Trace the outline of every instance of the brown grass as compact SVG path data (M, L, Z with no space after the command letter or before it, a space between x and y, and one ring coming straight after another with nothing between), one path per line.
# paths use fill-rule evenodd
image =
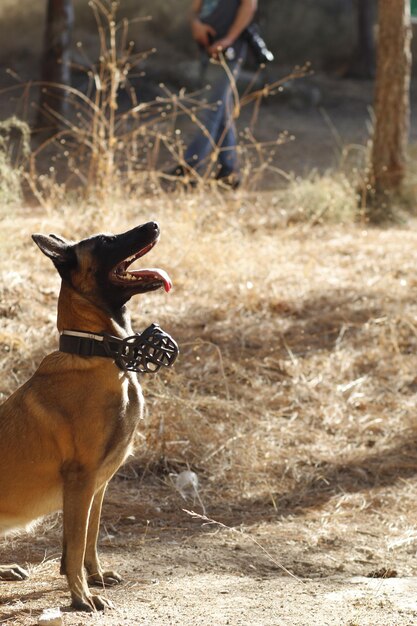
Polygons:
M45 353L56 348L55 312L59 281L51 265L30 242L31 232L57 232L75 239L101 230L117 232L151 218L160 220L162 240L146 262L169 270L175 289L168 295L159 292L131 300L132 320L137 331L156 320L180 342L181 354L172 371L142 378L148 413L138 433L136 455L110 487L103 513L102 553L106 563L123 566L130 582L113 599L137 616L142 610L141 590L135 591L137 571L151 572L160 562L159 577L169 578L168 564L184 563L184 576L194 581L195 572L207 568L220 577L230 570L253 576L281 576L283 568L299 578L364 575L387 568L407 577L414 572L417 461L416 456L417 283L413 266L417 236L414 223L408 228L373 229L351 223L314 226L305 222L279 221L277 215L291 206L290 192L221 194L198 192L142 197L119 204L54 207L3 211L0 232L0 363L2 371L0 401L29 377ZM54 519L37 528L35 534L2 542L2 560L27 561L35 576L25 587L30 611L68 603L64 582L57 578L60 528ZM175 491L173 474L188 468L196 472L200 480L199 499L186 501ZM4 586L4 611L21 625L34 621L19 605L20 587ZM183 512L184 507L201 513L203 502L208 519L218 521L219 535L212 534ZM202 563L191 567L194 544L200 546ZM79 623L76 613L64 615L69 624ZM358 607L359 622L367 616L367 607ZM102 623L114 623L114 615L97 618ZM294 590L294 599L304 592L305 584ZM244 532L230 534L226 526Z
M0 353L3 374L0 391L4 398L31 374L44 353L56 348L55 315L58 280L53 270L29 242L31 231L57 232L75 239L100 230L117 232L152 217L161 221L162 241L148 262L168 269L176 287L171 295L154 294L132 301L134 325L138 330L155 320L174 335L181 345L181 357L172 371L153 377L142 377L149 409L138 439L135 469L163 477L190 466L201 478L201 497L208 508L254 503L257 513L247 511L250 519L327 508L334 523L357 510L379 511L386 516L395 505L397 514L408 510L417 463L414 450L415 432L417 313L414 267L415 233L412 229L375 230L356 225L311 227L304 224L283 228L274 223L270 194L252 196L248 193L227 196L199 194L143 198L118 206L50 209L30 213L25 209L3 216L0 261L1 317Z

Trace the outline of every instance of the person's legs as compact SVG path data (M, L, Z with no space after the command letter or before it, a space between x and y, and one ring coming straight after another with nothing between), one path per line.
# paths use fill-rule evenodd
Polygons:
M207 78L211 87L202 112L199 118L199 126L185 153L185 161L192 167L201 173L207 168L208 158L211 153L216 147L221 129L224 128L224 120L226 104L230 90L230 82L227 74L224 68L219 64L210 66Z
M226 167L229 173L237 168L236 139L235 126L233 116L233 103L232 87L229 72L233 73L235 81L242 63L245 51L244 46L239 46L238 55L234 60L228 62L228 71L220 64L210 64L207 78L211 87L206 107L200 118L200 127L186 150L185 157L185 162L200 173L204 173L209 166L209 157L213 150L220 148L218 160L221 169Z
M219 149L218 162L219 167L217 174L221 177L227 176L233 172L238 170L238 160L236 146L237 146L236 131L232 107L233 107L233 100L230 93L224 106L225 108L223 118L219 127L216 143Z

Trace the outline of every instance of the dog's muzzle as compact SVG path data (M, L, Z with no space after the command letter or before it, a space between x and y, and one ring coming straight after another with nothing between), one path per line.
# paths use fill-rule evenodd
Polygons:
M116 344L113 337L104 335L104 348L109 350L109 354L115 361L118 366L123 370L134 371L140 373L155 373L162 367L169 367L173 365L179 353L179 349L177 344L171 336L160 328L157 324L152 324L142 333L127 337Z
M102 356L112 358L120 369L140 373L156 373L162 367L169 367L173 365L179 353L178 345L173 338L156 324L152 324L140 334L137 334L121 339L108 334L95 334L79 331L64 330L61 335L59 347L61 351L86 357L91 356Z

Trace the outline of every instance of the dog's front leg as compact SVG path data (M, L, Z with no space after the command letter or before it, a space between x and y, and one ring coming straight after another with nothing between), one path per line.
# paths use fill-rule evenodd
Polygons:
M101 489L95 494L90 513L89 520L84 564L88 575L88 583L102 587L116 585L122 581L122 577L115 571L104 571L99 561L97 550L97 544L98 538L102 504L107 485L106 482Z
M64 543L63 556L61 564L61 570L67 577L72 599L72 606L76 609L86 611L102 610L112 606L108 600L98 595L92 595L89 591L84 569L84 563L87 533L90 511L93 502L95 485L93 475L82 468L73 466L65 470L64 475L63 521L64 531Z

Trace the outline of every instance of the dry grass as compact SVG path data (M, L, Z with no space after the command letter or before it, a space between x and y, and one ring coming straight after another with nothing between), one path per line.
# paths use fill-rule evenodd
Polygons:
M76 238L101 230L118 231L149 218L160 220L163 239L149 262L168 269L176 286L172 295L154 294L132 301L134 325L138 330L156 320L179 340L182 356L172 372L143 380L148 404L147 418L139 434L135 469L161 475L190 466L201 476L203 500L208 507L256 504L259 518L328 507L334 521L356 511L385 511L396 505L396 515L406 514L415 485L415 432L417 312L413 254L417 236L413 229L374 230L355 225L310 227L303 224L283 229L265 220L271 212L271 196L243 194L226 196L197 194L142 198L122 206L52 209L47 213L40 209L29 215L26 208L2 219L1 266L1 393L4 398L30 375L44 353L56 347L55 311L58 282L53 270L29 242L31 231L54 231Z
M29 143L30 141L30 128L23 122L14 116L4 121L0 122L0 178L1 182L0 191L0 201L2 205L21 203L23 198L22 190L23 172L23 168L21 163L19 163L20 158L26 158L30 151Z
M417 473L415 413L417 394L417 283L413 266L417 237L416 227L379 230L353 224L312 226L304 222L282 227L274 216L291 204L289 192L220 194L213 192L142 197L121 203L3 211L0 247L0 332L1 400L28 378L45 353L56 348L55 312L59 281L51 265L30 242L31 232L56 232L75 238L103 230L117 232L153 217L161 222L162 240L146 262L168 269L176 288L168 295L158 292L131 300L134 327L139 330L156 320L180 342L181 355L171 372L142 378L148 410L138 435L136 456L110 488L104 509L101 545L105 562L124 567L130 582L113 599L137 617L152 590L136 588L136 568L168 580L171 576L170 564L184 564L173 596L183 595L181 584L194 585L196 573L208 569L220 578L230 571L252 577L258 595L258 576L272 577L286 596L291 578L281 579L283 568L299 578L364 575L387 568L406 576L414 573ZM2 542L2 559L28 561L35 576L25 587L27 605L20 605L20 588L5 585L3 602L6 615L23 625L32 623L27 606L36 613L46 606L67 605L65 585L57 577L60 525L52 520L32 535ZM220 522L219 536L198 530L202 522L188 519L183 507L201 513L199 501L185 503L175 490L170 475L188 467L199 475L201 500L209 518ZM306 587L299 583L288 603L298 602ZM355 607L359 623L366 623L367 607ZM77 614L65 614L67 624L80 624ZM114 615L94 618L101 624L114 623ZM158 607L167 601L155 591ZM225 526L245 531L230 535ZM195 564L195 545L201 560Z

